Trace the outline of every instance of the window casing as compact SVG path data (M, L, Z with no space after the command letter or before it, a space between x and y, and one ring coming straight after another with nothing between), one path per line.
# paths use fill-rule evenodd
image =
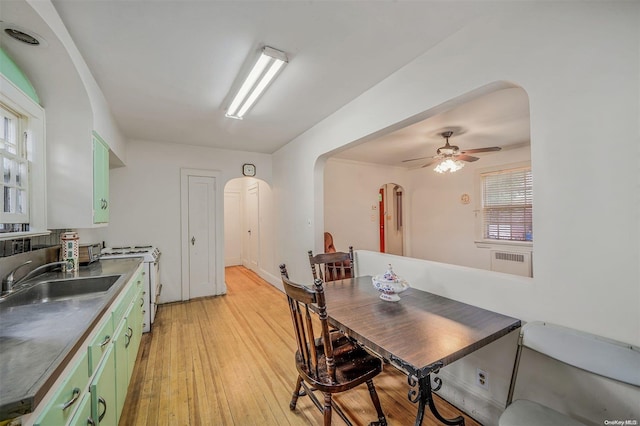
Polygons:
M0 74L0 165L0 240L49 234L46 228L46 175L45 110L2 74Z
M2 177L0 181L0 223L5 224L28 224L30 219L29 210L29 147L31 140L27 127L27 119L11 110L4 105L0 103L0 167L2 171Z
M525 242L531 243L533 239L533 220L532 216L533 204L533 184L530 166L480 173L481 184L482 216L481 237L484 241Z

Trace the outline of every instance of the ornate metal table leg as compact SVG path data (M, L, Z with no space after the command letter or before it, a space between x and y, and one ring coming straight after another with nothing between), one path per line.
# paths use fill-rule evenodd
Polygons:
M425 408L428 405L435 418L441 422L449 426L458 425L464 426L464 419L461 415L453 419L446 419L438 412L433 399L430 374L419 377L410 374L408 377L408 383L411 388L409 391L408 396L409 401L413 403L418 403L418 411L416 417L415 426L420 426L424 416ZM436 386L435 390L439 389L442 383L440 378L437 377L433 380L436 382ZM415 389L416 385L419 386L417 390Z

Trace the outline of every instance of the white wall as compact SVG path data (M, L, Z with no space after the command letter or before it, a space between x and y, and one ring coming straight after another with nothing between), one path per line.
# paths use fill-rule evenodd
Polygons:
M225 185L228 180L242 176L242 163L255 163L260 178L268 182L271 178L271 157L265 154L241 152L177 144L135 141L127 146L127 167L112 169L110 173L111 199L110 222L108 227L94 232L94 237L104 240L108 246L131 244L154 244L161 250L160 271L163 288L161 296L161 303L181 300L180 168L213 170L221 172L220 182L217 182L217 218L224 218L223 195ZM217 244L219 265L224 265L224 235L219 235ZM218 271L221 277L224 271Z
M296 235L277 240L277 249L282 259L291 265L292 275L304 272L306 247L320 244L324 225L314 211L323 212L321 169L315 162L321 155L493 81L508 80L522 86L529 94L531 110L531 150L533 174L536 178L534 222L536 226L536 276L533 297L521 300L519 304L536 306L539 317L622 340L638 343L640 318L637 308L640 297L638 261L638 155L620 155L614 168L604 167L607 151L638 153L638 98L639 94L637 4L623 3L607 4L543 3L512 6L505 4L505 15L480 20L444 41L290 143L274 155L274 189L276 206L288 206L278 210L278 233ZM307 222L309 218L317 219L310 227Z
M409 170L331 158L326 163L324 170L324 229L332 234L339 250L343 250L351 244L356 249L379 251L378 210L372 210L372 206L378 206L378 189L386 182L392 182L400 185L404 188L406 255L410 257L490 270L489 248L477 248L475 242L475 212L479 208L476 181L479 170L495 166L512 164L530 160L530 147L527 146L482 156L481 160L467 164L463 169L453 174L437 174L430 167ZM471 195L471 202L465 205L460 203L460 196L464 193Z
M324 188L324 232L330 232L334 238L334 243L338 251L347 251L350 244L356 249L372 250L379 250L379 226L378 195L380 187L391 182L401 185L406 189L408 182L406 170L401 168L382 167L375 165L339 159L329 159L326 163L323 176ZM319 248L311 245L306 250ZM322 253L323 240L320 249Z
M317 160L325 154L494 81L509 81L524 87L530 98L532 172L535 177L535 276L528 285L499 285L488 287L470 280L458 283L450 296L502 312L524 319L542 319L634 344L640 344L640 254L639 151L640 40L639 3L580 3L548 2L540 3L503 3L503 14L478 20L422 55L275 153L273 161L277 235L292 236L276 240L276 255L287 264L293 280L307 278L306 251L310 246L321 247L324 224L318 212L324 213L322 163Z
M412 257L490 270L489 248L478 248L474 242L476 238L476 212L481 208L476 180L480 170L494 166L507 165L530 160L530 146L520 148L483 156L480 160L473 163L467 163L463 169L453 174L437 174L430 168L424 168L408 171L412 189L409 195L411 213ZM459 200L462 194L469 194L471 202L463 205ZM534 209L538 208L536 199Z
M74 70L73 74L77 73L82 82L85 93L91 105L92 121L91 119L92 130L96 130L109 145L110 149L119 160L125 161L125 141L111 114L110 108L102 92L62 21L50 0L26 0L29 5L40 15L55 34L59 42L63 44L69 59L73 62ZM59 98L70 100L73 104L77 104L79 98L71 98L67 95ZM65 75L60 73L52 73L58 78ZM89 134L87 145L91 145L91 139ZM67 88L74 86L64 84L63 87ZM51 86L59 86L61 82L56 82L57 84Z

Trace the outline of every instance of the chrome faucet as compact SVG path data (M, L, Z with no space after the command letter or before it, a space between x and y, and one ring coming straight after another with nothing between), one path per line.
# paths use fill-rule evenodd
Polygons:
M17 271L21 268L33 262L29 260L21 264L16 267L5 276L2 281L2 292L8 292L12 291L15 284L15 280L14 276Z
M14 275L17 270L26 265L33 262L30 260L15 268L4 278L2 282L3 286L3 292L11 292L15 286L21 282L26 280L36 275L44 270L56 266L60 266L68 264L66 261L61 261L48 263L37 267L28 273L23 277L15 281Z

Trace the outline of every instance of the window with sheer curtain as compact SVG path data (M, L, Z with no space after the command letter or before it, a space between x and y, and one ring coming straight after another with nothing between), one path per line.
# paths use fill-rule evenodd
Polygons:
M29 218L29 134L25 129L25 119L4 105L0 103L0 165L2 169L2 178L0 182L0 192L2 196L0 200L0 223L7 224L29 224Z
M532 176L530 166L489 172L481 174L482 202L482 237L486 240L533 242L533 234L532 211L533 207L532 190Z

